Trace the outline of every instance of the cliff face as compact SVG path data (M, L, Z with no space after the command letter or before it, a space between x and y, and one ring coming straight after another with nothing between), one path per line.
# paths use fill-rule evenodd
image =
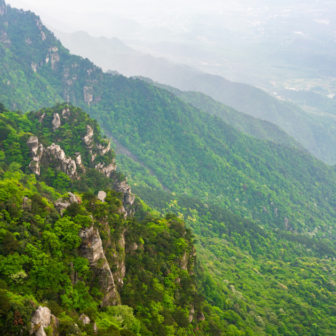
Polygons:
M106 258L102 243L98 229L91 226L90 228L82 230L79 235L82 240L82 242L79 250L82 257L88 259L90 267L93 271L94 277L98 278L99 284L101 291L104 295L102 302L102 306L116 305L121 303L119 294L116 287L114 278L112 273L111 268Z

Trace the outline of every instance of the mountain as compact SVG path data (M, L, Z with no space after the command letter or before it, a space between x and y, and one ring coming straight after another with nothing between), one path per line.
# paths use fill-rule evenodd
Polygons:
M222 77L205 73L188 66L172 63L163 58L156 58L147 54L141 54L133 49L127 49L125 45L122 52L115 48L113 40L102 45L104 38L95 38L85 33L80 33L81 38L77 38L79 33L67 34L59 32L54 32L69 50L83 57L87 57L105 70L115 70L127 76L141 76L148 77L157 82L177 88L184 91L194 91L204 93L214 99L239 111L259 119L266 120L279 126L308 150L316 157L329 164L336 164L336 150L334 144L336 140L335 133L336 121L331 116L320 116L308 113L293 103L277 99L260 89L247 84L237 83L227 80ZM92 51L91 45L97 46Z
M102 137L98 124L80 109L64 104L24 115L1 108L0 119L1 140L0 145L0 208L0 326L3 335L80 335L172 335L186 333L190 328L198 330L197 335L203 335L212 323L221 332L225 326L212 319L217 317L198 289L202 284L195 281L195 250L191 230L186 228L183 221L173 215L159 217L139 199L135 197L122 174L116 172L114 153L109 147L110 142Z
M22 12L2 5L1 50L2 95L5 105L35 112L8 111L1 105L1 139L2 181L9 189L1 188L1 230L10 231L14 237L8 237L9 257L5 252L0 256L14 262L2 268L1 300L8 309L0 314L10 317L9 327L19 320L16 310L27 322L35 308L21 297L25 291L36 305L46 306L45 300L54 302L53 314L62 322L61 334L71 333L70 329L83 312L102 329L112 328L110 334L131 335L125 330L126 319L141 327L139 334L150 335L312 335L334 334L335 240L335 169L319 161L303 150L248 136L236 130L218 117L202 111L176 97L173 93L139 79L104 73L88 60L70 54L40 22L33 13ZM97 260L98 271L102 271L89 286L85 281L86 272L95 272L81 260L74 262L79 256L75 248L67 252L64 245L78 240L78 232L71 231L65 238L62 233L78 224L90 226L91 214L107 252L105 257L110 267L104 268L104 257ZM101 302L109 292L100 294L99 284L109 284L111 277L105 277L104 271L125 282L121 290L113 291L107 300L120 297L121 303L131 308L84 310L81 302ZM59 273L66 285L78 273L82 288L52 285L43 282L50 269L43 268L39 274L37 256L47 254L65 267ZM23 218L16 211L21 208L23 195L32 201L32 193L18 190L21 185L46 199L49 203L32 202L31 211ZM30 244L37 249L22 250L14 240L28 239L25 228L33 229L33 224L38 228ZM69 204L73 198L69 191L81 202L58 214L51 210L57 205ZM116 172L113 152L107 151L109 138L114 140L113 147L124 153L115 158L120 170ZM125 228L125 242L136 243L138 252L124 250L121 238ZM194 270L185 269L186 258L194 259L193 245L198 253ZM55 239L56 255L49 245L43 243L44 236ZM98 201L97 192L106 190L105 202ZM134 199L125 180L125 174L138 198ZM80 110L81 105L95 118L95 122ZM73 104L53 104L62 97ZM126 281L121 276L123 259L126 266ZM66 217L75 224L68 224L56 223ZM107 137L99 135L98 124ZM40 282L31 279L36 273ZM197 312L190 323L192 310ZM50 288L57 290L48 296ZM24 264L28 257L32 264ZM38 109L45 102L46 108Z
M336 300L331 292L335 285L332 273L335 266L335 250L331 248L332 238L322 240L317 238L321 233L316 230L314 239L307 236L266 229L213 204L207 204L185 195L170 194L147 187L136 188L159 212L151 209L140 199L134 196L123 175L115 171L114 153L109 148L109 141L101 136L98 124L80 109L67 104L59 105L26 114L8 111L0 104L0 204L1 208L0 229L0 324L3 335L56 335L74 334L126 336L139 335L265 335L300 335L312 330L324 335L335 329L330 315ZM183 213L192 231L184 226ZM199 259L195 264L195 242ZM323 237L329 228L322 227Z
M142 77L137 77L140 79L171 92L176 96L200 110L219 117L239 131L259 139L269 140L281 144L289 146L294 146L304 151L304 147L298 142L277 126L274 124L261 119L258 119L246 114L239 112L232 108L223 104L200 92L182 91L167 85L165 85L155 82L148 78Z
M213 202L238 214L270 226L300 232L311 232L323 222L334 223L335 201L333 195L335 176L334 169L313 158L307 153L296 148L283 146L244 135L232 128L219 118L205 113L182 101L170 92L154 86L138 79L128 79L122 76L106 74L87 60L71 55L38 20L34 14L9 9L7 15L8 20L7 47L1 60L4 80L0 85L6 89L4 103L24 109L33 109L39 105L64 98L85 109L96 118L107 136L111 136L140 162L153 173L159 184L172 192L183 193ZM7 78L22 77L22 82L7 83ZM6 72L6 64L11 65L10 70Z

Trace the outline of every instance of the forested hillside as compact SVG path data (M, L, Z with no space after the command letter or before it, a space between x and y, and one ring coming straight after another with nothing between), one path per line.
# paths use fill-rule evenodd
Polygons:
M99 125L80 109L65 105L58 105L53 108L24 115L1 108L0 121L0 326L2 335L97 335L125 336L140 335L203 335L215 331L220 334L228 328L228 324L205 300L198 288L202 288L202 281L195 278L195 260L194 237L190 229L186 228L183 221L174 215L159 216L133 195L123 175L115 172L114 155L107 141L101 138Z
M334 322L332 315L336 305L333 289L335 285L335 252L333 239L320 239L329 229L324 228L313 237L269 229L213 204L184 195L171 194L143 186L133 186L135 192L142 195L152 209L131 194L122 174L115 172L114 153L108 150L108 142L100 134L99 126L81 110L67 105L57 106L24 115L1 108L0 120L1 190L1 276L2 327L6 335L22 333L39 306L50 309L52 323L45 328L47 333L57 330L62 335L82 332L91 335L97 329L99 335L296 335L333 334ZM91 242L101 239L103 251L99 258L91 254L89 232L93 235ZM197 240L197 261L195 265L194 235ZM90 317L90 323L83 324L83 315ZM184 228L183 218L192 230ZM60 151L51 150L56 142ZM106 195L97 195L99 190L105 190ZM116 307L107 308L116 303L122 303ZM100 247L94 244L94 252ZM102 279L111 279L106 284ZM57 154L64 150L64 155Z
M300 232L312 232L317 226L323 226L323 222L333 222L335 202L333 194L335 179L335 170L310 157L306 152L268 142L261 141L245 136L226 124L220 118L202 112L183 102L173 94L137 79L129 79L104 73L87 60L69 54L47 29L43 27L34 14L7 8L7 12L1 17L9 20L8 26L3 26L8 37L7 47L4 47L4 54L13 57L13 64L21 67L21 71L6 71L6 65L2 68L4 80L1 84L5 89L2 97L7 106L16 104L19 109L30 109L56 98L48 90L52 91L79 106L84 106L103 128L107 135L115 138L153 172L163 186L170 190L199 197L205 201L208 199L243 216L260 221L268 225ZM9 84L11 73L26 77L27 86L23 83ZM1 57L2 63L11 64L11 61ZM41 83L48 80L48 84Z
M221 117L201 111L166 90L140 80L104 73L90 62L69 54L34 14L5 7L0 0L1 25L0 60L1 72L0 139L1 182L0 203L1 287L0 292L2 325L7 335L28 333L26 327L38 306L50 308L53 321L60 323L60 335L79 333L92 335L95 327L101 335L314 335L335 335L335 249L336 171L290 143L283 145L245 135L227 124ZM108 139L114 139L113 147L126 154L115 157ZM53 335L54 324L48 324L45 333ZM78 108L83 106L96 121ZM73 103L53 104L64 99ZM85 325L83 314L91 320ZM40 331L38 322L33 327Z
M267 121L277 125L300 143L316 157L330 164L336 164L335 135L336 122L334 118L316 114L310 108L306 110L307 104L301 104L303 99L293 99L294 104L290 102L280 100L255 86L230 81L222 77L206 73L186 65L173 63L162 57L154 57L146 53L141 53L123 44L119 41L98 38L85 33L76 33L68 34L56 32L62 43L74 53L90 60L105 70L116 70L126 76L141 76L148 77L157 82L185 91L191 91L203 93L220 102L248 115ZM312 56L312 44L309 48L299 39L286 47L286 51L280 52L279 50L264 60L265 64L272 60L285 59L283 73L280 78L285 74L289 74L294 68L301 69L308 59L315 69L326 67L329 73L333 73L334 60L327 55ZM200 67L202 58L212 58L213 52L204 55L202 49L184 49L183 44L180 40L177 44L164 41L158 49L159 54L164 49L168 54L172 51L173 58L178 59L182 49L191 54L200 53L198 61L195 65ZM318 107L323 107L325 111L330 110L332 104L322 100L313 100L312 96L305 101L313 103L309 106ZM265 66L262 61L256 69L256 75L254 79L264 72L268 74L267 85L264 81L263 86L270 86L270 69L274 64L266 70ZM244 51L241 55L247 64L252 59L247 55L256 53L260 58L260 53L252 50ZM240 38L234 38L231 30L229 34L231 42ZM243 65L238 71L244 73L246 69ZM288 62L293 64L293 59L296 65L288 67ZM277 96L283 94L274 89ZM314 43L314 52L318 49ZM204 66L205 72L210 71L205 69L209 66ZM304 73L311 72L306 68ZM219 73L213 67L214 73ZM186 63L187 58L182 57ZM236 59L230 66L238 59L236 54ZM202 29L207 29L203 25ZM255 62L252 67L256 67ZM281 29L285 26L281 25Z
M156 86L168 90L184 101L192 105L200 110L219 117L239 131L259 139L268 140L281 144L289 146L294 146L300 149L304 149L304 147L297 141L276 125L265 120L255 118L247 114L239 112L229 106L223 104L200 92L184 91L179 90L168 85L165 85L155 82L148 78L142 77L138 77L138 78Z

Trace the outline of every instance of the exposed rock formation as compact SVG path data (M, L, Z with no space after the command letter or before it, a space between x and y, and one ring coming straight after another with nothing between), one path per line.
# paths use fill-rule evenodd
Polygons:
M32 158L32 160L29 165L29 167L33 173L39 176L40 174L40 161L42 157L44 152L44 148L42 144L39 144L38 138L36 136L32 136L28 139L27 144L30 150L30 154Z
M61 121L60 117L58 113L54 113L53 118L52 125L53 123L53 130L55 133L55 130L59 128L61 125Z
M192 304L191 307L189 315L189 322L191 323L193 320L195 312L194 307Z
M69 192L68 192L70 203L78 203L78 199L77 198L73 193Z
M123 279L125 278L126 270L126 266L125 262L126 256L126 242L125 238L126 230L123 230L117 242L116 243L112 243L113 251L114 249L113 256L114 258L113 263L116 267L116 268L113 272L113 276L117 285L120 290L124 284Z
M61 198L56 201L55 204L56 209L58 210L61 215L63 215L64 211L73 203L78 203L77 197L72 193L70 192L68 192L69 197L67 198Z
M6 8L4 4L0 4L0 15L3 16L4 16L6 12Z
M180 261L180 266L182 270L187 270L188 268L188 255L186 251Z
M48 59L49 60L45 62L48 63L50 59L52 70L56 69L56 63L60 61L60 57L58 53L58 49L57 47L53 47L49 49L50 54L47 55L46 60Z
M76 164L79 166L83 165L82 164L82 159L80 154L76 154L78 155L76 158Z
M28 147L29 147L32 160L29 165L29 167L33 173L39 176L40 174L40 162L43 161L44 163L51 164L57 169L68 175L69 177L73 178L77 178L77 166L75 161L70 158L67 158L64 152L59 145L52 144L52 145L44 149L43 145L38 143L40 142L36 136L31 136L27 142Z
M33 62L32 61L31 66L32 69L35 73L37 70L38 64L37 64Z
M110 140L105 147L101 144L97 144L95 148L94 147L93 141L94 133L93 128L89 125L86 126L87 132L87 134L83 137L83 141L87 149L90 151L91 155L91 162L93 162L96 158L98 154L97 153L93 153L94 149L96 149L100 155L103 155L107 153L110 149ZM107 165L104 164L106 163L98 163L95 165L95 169L102 173L107 177L110 178L113 171L116 171L117 167L114 159L113 162Z
M111 140L110 142L109 140L107 144L104 148L104 146L100 144L96 144L98 145L96 146L98 150L100 155L105 155L110 149Z
M91 144L93 140L93 136L94 134L93 130L91 126L87 125L86 127L87 131L87 133L83 138L83 140L86 146L89 147ZM91 146L90 148L92 148Z
M131 193L131 188L128 184L127 182L127 178L125 178L125 180L121 182L115 181L114 184L114 189L118 192L124 193L124 197L123 202L125 208L124 211L125 217L130 216L134 214L134 210L130 208L134 203L135 199L135 195Z
M80 322L81 320L84 325L90 324L90 318L87 316L83 314L79 317Z
M7 17L7 10L6 5L4 1L0 1L0 16L2 16L4 17L0 19L3 24L8 26ZM6 44L5 45L6 47L10 47L11 46L11 42L5 29L1 30L1 27L0 30L0 43Z
M31 202L32 204L31 200L26 197L23 197L22 205L22 209L27 210L31 210Z
M76 154L76 156L75 160L77 167L81 168L82 172L85 172L86 170L83 164L82 163L82 158L80 153L78 152L74 154Z
M70 109L69 108L65 108L62 112L62 117L65 118L69 116L70 116Z
M59 170L66 174L71 178L76 178L77 176L77 169L76 162L69 157L68 159L65 154L65 153L61 148L60 146L53 143L53 144L45 149L45 154L43 157L43 161L49 164L53 164L54 167Z
M40 124L41 123L42 123L45 117L45 113L43 113L39 118L38 120Z
M44 328L49 328L47 327L52 326L54 336L55 334L56 336L56 332L59 326L59 320L53 315L51 313L50 309L46 307L39 306L37 310L33 313L31 320L31 327L30 332L29 330L30 335L41 336L47 336L44 330Z
M97 198L102 202L105 202L105 199L107 195L106 192L102 191L99 191Z
M112 160L114 161L110 164L106 166L105 165L104 163L98 163L95 167L95 169L102 173L107 177L110 178L113 171L116 171L117 167L115 163L115 159Z
M109 265L105 256L101 239L97 228L92 227L81 230L79 235L82 239L82 243L79 250L82 257L87 258L90 264L90 266L96 277L98 277L101 291L104 295L102 302L103 307L104 306L120 304L120 300L119 293L117 292L113 276Z

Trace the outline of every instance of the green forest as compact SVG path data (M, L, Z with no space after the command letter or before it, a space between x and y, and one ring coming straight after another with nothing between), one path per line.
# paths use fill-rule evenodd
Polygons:
M1 140L0 201L1 210L0 229L1 329L4 335L28 334L31 314L40 305L48 307L59 320L59 335L79 334L95 335L93 322L84 326L79 317L84 313L94 322L100 335L202 335L212 331L220 332L228 328L228 323L220 319L215 309L207 301L199 289L203 285L195 277L194 235L176 215L159 216L138 198L134 203L135 216L127 218L122 211L123 194L112 189L113 185L124 178L119 172L109 178L84 163L78 177L75 181L51 164L43 161L40 177L30 173L27 163L29 159L27 139L35 133L47 145L53 141L59 141L71 158L73 147L68 147L68 141L78 146L74 149L86 157L82 139L85 134L85 126L90 123L95 129L95 145L102 141L99 125L80 109L59 104L53 108L23 115L19 112L11 112L3 108L0 117ZM79 233L89 228L98 229L105 256L92 264L82 255L86 243ZM116 295L111 297L120 305L110 307L113 301L105 303L106 286L101 284L100 279L104 279L105 261L116 280L122 271L122 264L126 269L125 277L115 284ZM69 109L67 121L57 131L52 133L51 115ZM58 201L68 202L74 194L76 198L64 211L58 211ZM99 187L107 193L104 202L97 198ZM106 155L108 160L115 154L110 150ZM45 114L44 122L39 123L41 114ZM46 332L53 334L52 325Z
M336 251L335 247L336 173L334 166L329 166L310 155L302 146L276 126L241 114L201 94L186 93L143 80L104 73L88 60L70 54L33 13L12 9L0 0L4 13L0 19L0 327L4 335L29 335L42 330L47 336L80 335L146 336L167 335L243 335L336 335ZM45 327L31 321L39 306L49 308L54 322ZM83 315L91 321L84 324ZM100 253L91 253L97 247Z

